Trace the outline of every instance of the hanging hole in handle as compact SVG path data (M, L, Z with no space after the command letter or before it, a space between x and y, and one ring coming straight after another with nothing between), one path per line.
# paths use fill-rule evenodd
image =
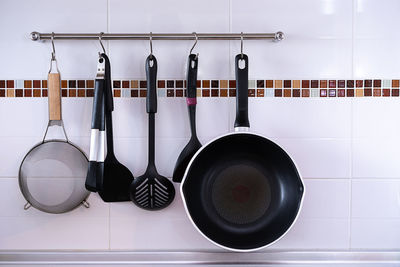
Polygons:
M31 206L31 205L28 201L24 206L24 210L28 210Z
M194 69L196 65L196 62L193 60L192 60L190 65L192 69Z
M148 62L149 62L149 67L153 67L154 65L154 61L151 57Z
M83 199L82 204L85 208L90 208L90 203L85 200L84 201Z
M239 69L245 69L246 67L246 61L243 59L239 59L238 61L238 65Z

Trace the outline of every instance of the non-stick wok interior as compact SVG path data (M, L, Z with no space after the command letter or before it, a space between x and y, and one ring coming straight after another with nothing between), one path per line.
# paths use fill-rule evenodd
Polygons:
M262 247L276 240L286 232L295 219L299 210L303 191L303 184L294 164L286 152L273 142L258 135L239 133L225 136L216 140L204 148L198 155L190 167L182 188L189 214L200 231L216 243L229 248L246 250Z

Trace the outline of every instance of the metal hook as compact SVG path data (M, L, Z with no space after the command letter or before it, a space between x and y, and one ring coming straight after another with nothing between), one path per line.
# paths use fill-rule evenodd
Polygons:
M150 58L153 59L153 53L152 38L152 33L151 31L149 36L150 48Z
M56 55L54 41L54 37L55 33L53 31L51 37L52 48L53 52L52 50L51 59L52 61L56 60Z
M241 32L241 59L243 59L243 32Z
M191 55L193 50L197 44L198 40L198 36L196 32L193 32L193 33L195 37L195 42L192 47L190 51L190 53ZM197 59L199 54L197 52L195 59Z
M104 54L106 54L106 52L102 42L102 36L104 33L105 32L100 32L99 37L99 41L102 48Z

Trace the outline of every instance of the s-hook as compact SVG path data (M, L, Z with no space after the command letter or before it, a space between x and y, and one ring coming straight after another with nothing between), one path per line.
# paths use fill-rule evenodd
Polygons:
M197 44L198 40L198 37L196 32L193 32L193 33L195 37L195 42L192 47L190 51L190 53L191 55L193 50ZM199 54L200 53L197 53L195 59L197 59Z
M102 42L102 37L104 33L105 32L100 32L99 37L99 41L102 48L104 54L106 54L106 52L104 46ZM99 58L100 56L100 51L99 53Z
M49 72L47 73L51 73L53 64L53 60L55 62L57 71L59 74L58 63L57 65L56 54L54 42L54 32L52 32L51 38L52 48L51 59Z
M151 31L149 36L150 50L150 59L153 59L153 53L152 38L152 33Z
M243 59L243 32L241 32L241 59Z

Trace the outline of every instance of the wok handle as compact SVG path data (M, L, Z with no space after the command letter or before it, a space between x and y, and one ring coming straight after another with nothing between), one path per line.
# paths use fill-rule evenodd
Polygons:
M235 63L236 85L236 117L234 126L235 128L240 127L250 127L248 116L248 56L245 54L238 54L235 58Z
M146 107L147 113L157 113L157 93L156 89L157 75L157 61L154 55L149 55L146 60L146 66L147 86L147 90Z
M49 73L48 76L48 92L49 114L49 119L50 121L57 120L59 120L58 121L62 119L61 112L61 98L60 73Z

